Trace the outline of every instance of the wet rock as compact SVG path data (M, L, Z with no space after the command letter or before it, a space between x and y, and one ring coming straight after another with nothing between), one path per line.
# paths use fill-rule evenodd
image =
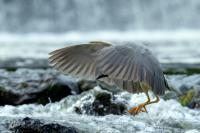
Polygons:
M126 109L125 105L124 105L121 103L116 103L112 102L112 98L111 94L107 93L101 93L97 95L95 100L92 105L93 109L95 113L95 114L102 115L111 114L120 115L124 113Z
M180 101L181 105L186 106L192 107L191 104L193 100L195 97L195 91L193 90L189 90L186 94L179 97L179 103ZM189 105L190 105L191 106L189 106Z
M33 103L46 104L46 103L58 101L67 96L72 94L73 92L77 90L77 84L72 80L68 78L64 77L63 77L54 71L50 70L34 69L35 70L27 69L19 69L15 71L12 71L0 70L0 105L6 105L4 104L14 105L18 105L22 104Z
M126 108L125 104L115 101L113 97L110 93L106 92L100 92L95 96L94 101L90 102L83 102L83 105L80 107L76 106L75 108L75 112L81 114L85 113L86 114L91 115L95 115L102 116L110 114L119 115L124 114L126 110ZM89 97L86 99L87 100Z
M192 109L199 108L200 106L199 107L200 103L200 89L199 91L198 86L189 87L191 88L185 86L184 90L183 87L181 88L183 89L182 94L178 97L178 101L180 102L182 106L186 106Z
M11 104L14 102L12 101L16 101L20 98L19 97L18 95L6 90L4 87L0 86L0 105Z
M190 90L192 89L188 86L184 84L182 85L181 85L179 89L181 92L181 94L185 94Z
M162 63L161 66L165 74L185 74L190 75L200 73L200 65L199 63L195 64L194 62L194 64L188 63Z
M97 87L97 82L95 81L90 80L86 80L82 79L83 80L80 80L77 82L79 90L79 93L81 93L85 91L86 91L93 89L96 85Z
M22 119L11 122L9 126L9 129L15 133L78 133L78 130L72 126L60 125L62 124L54 123L48 123L42 120L36 119L32 119L27 117L27 118Z
M173 99L178 100L178 94L176 92L172 91L166 91L164 95L162 96L161 97L165 100Z
M176 75L168 76L168 80L171 85L172 85L173 89L173 91L172 92L176 94L177 98L174 99L176 99L182 104L180 105L186 106L193 109L194 108L199 108L200 100L200 84L199 86L200 80L200 75L198 74L194 74L196 75L189 75L191 76L183 75Z
M198 90L199 90L199 89L192 87L193 88L189 88L191 89L189 90L179 97L179 103L180 101L181 105L186 106L192 109L199 109L200 107L200 97L199 93L200 94Z
M198 99L193 100L189 105L188 103L188 107L192 109L193 109L197 108L195 109L200 109L200 98Z

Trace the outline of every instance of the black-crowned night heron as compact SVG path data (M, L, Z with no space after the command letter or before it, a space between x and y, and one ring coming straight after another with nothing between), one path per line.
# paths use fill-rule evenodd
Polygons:
M140 112L147 112L146 105L158 102L159 100L158 95L163 95L168 86L158 61L149 50L141 46L133 44L115 45L105 42L90 42L90 43L71 46L54 51L50 53L49 62L58 70L65 74L70 74L76 76L84 77L90 79L95 79L102 80L108 84L117 86L129 92L134 93L144 92L147 97L147 101L127 111L132 114L137 114ZM148 92L150 89L156 97L154 101L150 99Z

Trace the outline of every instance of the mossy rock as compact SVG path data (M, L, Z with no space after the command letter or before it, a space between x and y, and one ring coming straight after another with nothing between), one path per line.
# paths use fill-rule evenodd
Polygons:
M193 101L196 94L194 89L190 90L186 93L186 94L179 97L179 102L180 102L182 106L189 106L189 104Z

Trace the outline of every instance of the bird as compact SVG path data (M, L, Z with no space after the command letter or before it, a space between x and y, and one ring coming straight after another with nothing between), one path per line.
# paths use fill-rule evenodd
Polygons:
M67 47L56 50L50 53L48 58L49 62L53 67L59 71L64 74L71 75L77 77L82 77L87 79L98 80L102 81L109 85L113 85L131 93L145 93L147 100L135 107L131 107L128 111L131 115L136 115L142 112L148 113L146 106L154 103L158 103L160 99L159 96L164 94L169 87L162 70L159 62L157 58L153 54L150 50L145 47L132 42L119 44L101 41L92 41L90 42L67 46ZM149 95L149 91L153 92L155 99L152 100Z

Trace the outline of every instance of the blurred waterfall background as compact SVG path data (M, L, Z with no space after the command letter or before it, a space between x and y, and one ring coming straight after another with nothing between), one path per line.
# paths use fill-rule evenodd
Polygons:
M199 15L200 9L200 2L197 0L176 0L172 1L154 0L128 0L124 1L118 0L84 0L86 1L78 0L58 0L60 1L52 0L33 0L29 1L25 0L0 0L0 32L28 33L56 33L79 32L111 31L125 32L126 31L151 31L160 30L158 31L167 30L196 30L200 29L200 19Z
M0 58L17 57L38 58L47 58L47 53L53 49L62 47L75 42L84 42L93 40L116 41L138 41L147 42L148 46L162 62L200 63L200 49L198 49L200 41L200 19L199 15L200 11L200 0L176 0L172 1L156 0L128 0L124 1L120 0L58 0L60 1L52 0L0 0L0 43L1 47L0 52ZM10 47L17 50L10 51ZM23 55L25 51L27 55Z

